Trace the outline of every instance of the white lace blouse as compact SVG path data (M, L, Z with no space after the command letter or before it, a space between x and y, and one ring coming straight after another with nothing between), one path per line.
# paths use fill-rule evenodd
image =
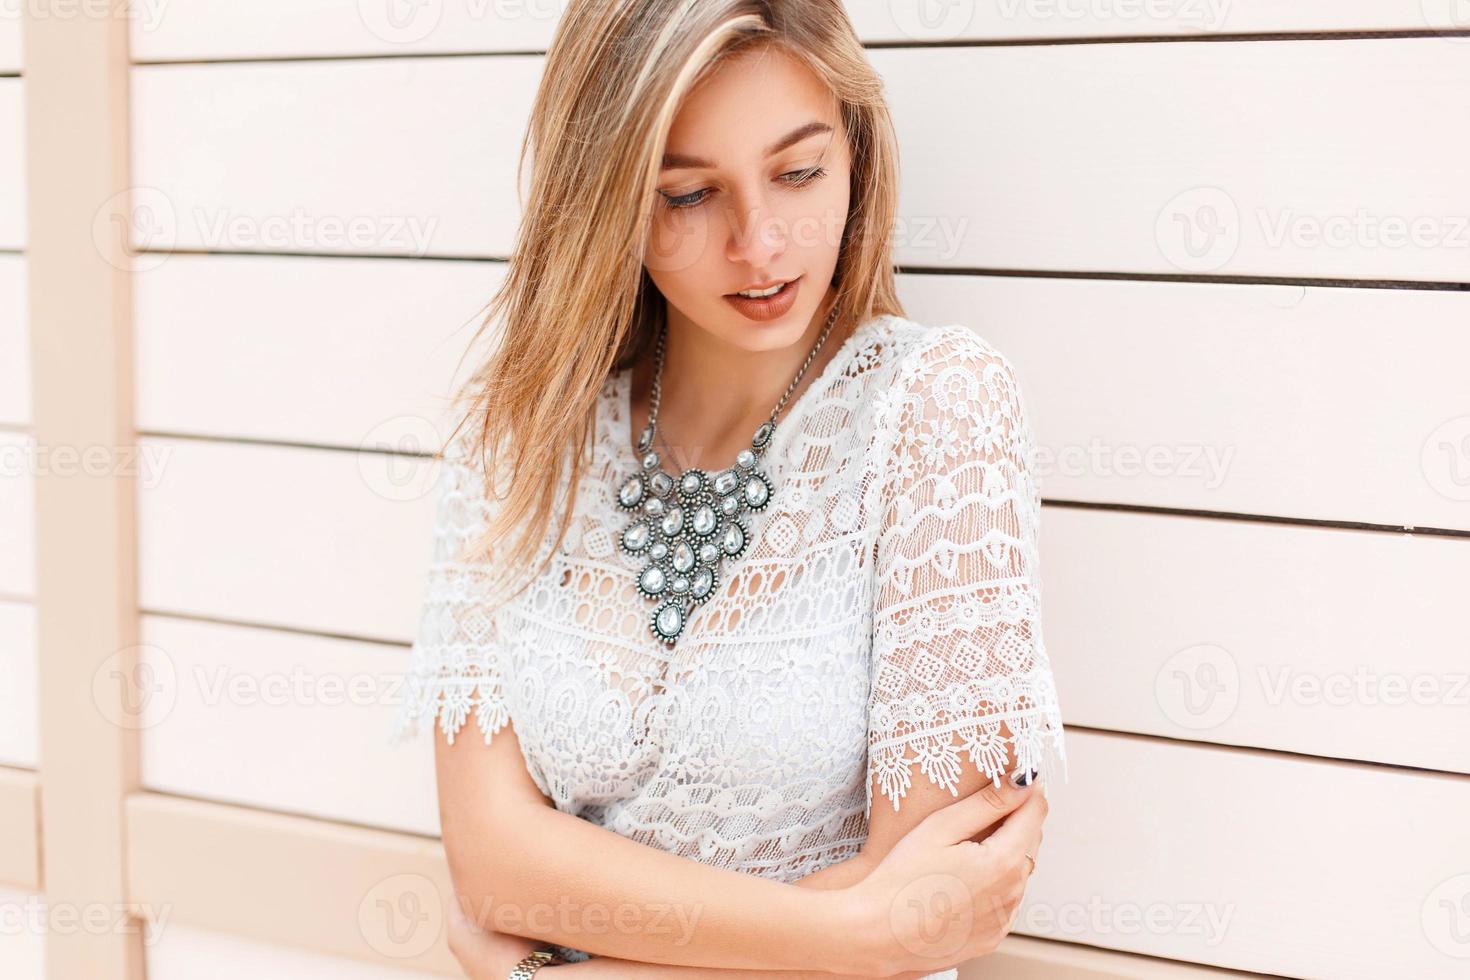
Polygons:
M952 790L967 765L999 781L1011 741L1021 767L1066 775L1062 723L1040 626L1039 493L1031 467L1032 437L1017 376L1006 358L965 326L930 327L884 314L861 324L786 411L760 464L776 489L770 506L746 515L750 546L721 565L717 594L694 609L674 648L666 648L648 629L654 603L639 596L634 579L645 562L617 546L631 515L616 503L617 487L640 467L630 420L630 371L611 374L598 396L591 462L578 489L573 522L549 568L518 597L492 611L482 600L485 566L460 559L485 526L489 506L479 470L450 454L441 471L432 563L392 745L436 719L450 742L470 719L486 742L512 722L530 775L557 808L645 844L718 866L789 882L856 854L867 835L874 781L895 811L915 778Z

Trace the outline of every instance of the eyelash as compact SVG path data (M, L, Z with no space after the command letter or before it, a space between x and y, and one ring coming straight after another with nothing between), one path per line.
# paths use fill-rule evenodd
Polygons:
M696 207L703 203L709 192L709 189L701 189L684 195L672 196L660 192L666 206L671 209L678 210ZM825 167L818 166L809 169L782 174L780 178L793 187L803 187L825 176L827 172ZM697 195L703 195L691 201Z

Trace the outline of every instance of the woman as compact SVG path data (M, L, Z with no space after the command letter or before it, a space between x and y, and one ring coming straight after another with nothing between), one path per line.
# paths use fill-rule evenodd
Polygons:
M501 323L497 344L465 390L464 433L446 447L433 562L396 741L434 719L441 825L458 903L449 942L471 978L530 976L544 948L568 977L954 976L953 965L990 951L1008 929L1036 855L1047 802L1033 784L1062 760L1062 729L1039 625L1038 492L1027 466L1032 441L1011 364L966 327L925 328L904 317L894 290L890 236L896 211L896 152L880 86L838 0L588 0L570 3L549 51L525 146L534 164L518 244L487 320ZM455 738L471 717L483 738Z

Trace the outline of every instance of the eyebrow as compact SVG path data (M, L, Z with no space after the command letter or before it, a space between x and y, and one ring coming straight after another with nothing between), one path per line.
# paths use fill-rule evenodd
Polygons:
M779 139L766 149L765 156L770 157L811 136L821 133L832 133L832 126L819 121L814 120L805 123ZM713 169L716 165L712 162L700 157L676 153L665 153L662 159L662 169Z

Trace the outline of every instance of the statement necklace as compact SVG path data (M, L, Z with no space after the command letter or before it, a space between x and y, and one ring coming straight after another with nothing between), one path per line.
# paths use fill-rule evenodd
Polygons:
M626 554L647 559L636 579L639 594L656 603L649 620L651 634L668 646L674 646L693 608L716 594L721 564L744 553L748 542L747 514L765 509L772 497L774 485L756 466L773 439L779 414L829 334L839 312L834 305L815 344L767 419L756 429L749 448L740 450L730 467L711 474L700 468L686 469L676 478L660 468L660 455L654 447L660 398L667 325L661 327L656 345L649 420L638 441L642 469L623 482L616 497L620 507L637 514L620 535L620 546Z

